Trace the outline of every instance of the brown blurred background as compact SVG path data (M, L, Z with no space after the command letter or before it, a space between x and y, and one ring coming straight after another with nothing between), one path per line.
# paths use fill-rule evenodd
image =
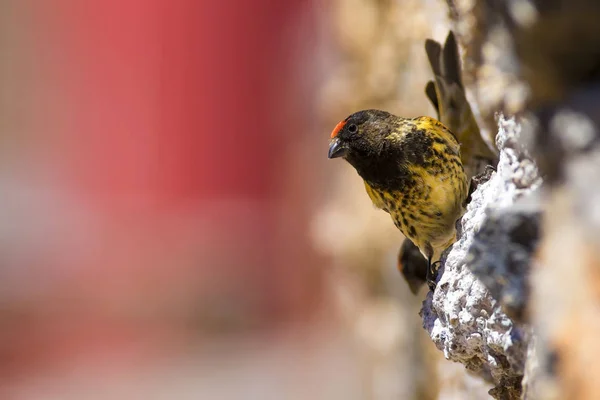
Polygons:
M436 399L485 399L488 386L467 375L462 366L445 362L422 328L418 313L424 293L414 297L396 270L396 255L402 238L385 213L373 209L358 177L346 164L325 159L329 134L335 123L357 109L378 107L404 116L433 115L422 90L430 74L423 47L424 38L444 39L449 27L444 0L374 0L207 2L188 0L106 1L56 0L51 3L9 0L0 3L0 221L0 398L7 399Z

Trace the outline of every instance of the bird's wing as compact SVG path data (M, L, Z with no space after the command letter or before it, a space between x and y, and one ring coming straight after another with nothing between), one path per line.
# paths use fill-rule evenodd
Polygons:
M415 118L414 121L418 129L425 130L431 134L440 138L445 142L447 146L451 149L457 154L459 153L459 148L460 148L458 140L454 133L443 124L439 121L431 117L425 116L420 116L422 117Z
M439 43L431 39L426 39L425 48L434 76L434 80L428 82L425 91L429 99L437 111L438 119L450 129L461 145L462 160L465 165L469 164L474 157L487 159L492 162L497 159L497 155L483 140L481 133L466 96L462 80L461 67L457 41L452 31L450 31L443 46Z

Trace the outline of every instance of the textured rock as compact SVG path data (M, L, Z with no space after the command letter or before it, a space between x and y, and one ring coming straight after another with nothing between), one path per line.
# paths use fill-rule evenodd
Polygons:
M507 315L507 311L517 317L521 317L528 290L527 273L532 252L537 242L540 212L531 194L538 188L541 182L536 167L526 150L517 143L521 128L515 121L500 117L497 143L501 153L498 167L487 182L481 183L473 193L465 215L460 222L459 239L446 254L437 288L433 294L429 293L422 310L423 323L437 347L444 352L445 358L464 364L467 369L493 383L495 387L489 392L493 397L501 399L514 399L520 397L522 380L530 335L528 328L515 322ZM485 275L483 281L476 277Z
M531 256L539 241L540 220L541 212L536 206L515 204L515 206L500 210L490 210L486 220L486 224L474 235L474 240L468 252L467 261L469 268L490 292L493 298L497 299L502 306L503 311L515 322L525 322L525 313L530 291L528 277L530 272Z

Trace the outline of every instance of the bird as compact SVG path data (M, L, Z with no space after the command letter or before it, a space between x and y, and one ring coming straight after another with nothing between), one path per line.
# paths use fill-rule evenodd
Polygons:
M426 279L431 290L436 289L434 265L439 261L442 252L456 240L456 222L463 214L468 188L468 181L462 164L459 144L453 133L439 121L431 117L403 118L382 110L371 109L355 112L337 124L331 133L328 155L329 159L342 158L350 164L364 181L365 189L374 206L389 213L396 227L416 246L427 261Z

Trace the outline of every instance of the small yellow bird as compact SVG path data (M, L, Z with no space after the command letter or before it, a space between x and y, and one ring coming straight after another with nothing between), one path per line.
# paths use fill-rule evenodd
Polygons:
M328 158L342 157L352 165L364 181L367 193L375 206L389 213L398 229L417 246L428 262L426 277L431 289L435 287L433 264L438 261L442 252L456 240L455 222L462 216L467 195L468 181L462 165L458 141L448 128L432 117L404 118L379 110L365 110L354 113L336 125L331 134Z

